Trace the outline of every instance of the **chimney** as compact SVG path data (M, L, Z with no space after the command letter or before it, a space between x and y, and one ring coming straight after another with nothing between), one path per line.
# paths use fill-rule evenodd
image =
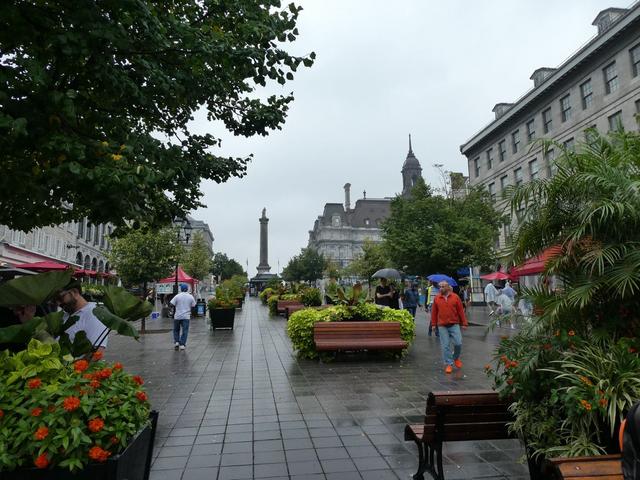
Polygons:
M495 119L497 119L504 115L513 105L512 103L497 103L492 110L495 114Z
M558 69L554 68L546 67L537 68L533 73L530 78L534 83L534 88L539 86L541 84Z
M607 31L611 26L626 14L630 10L619 8L607 8L609 9L602 10L597 16L591 24L598 27L598 35L600 35Z
M345 211L349 211L350 209L350 190L351 184L347 182L344 186L345 194Z

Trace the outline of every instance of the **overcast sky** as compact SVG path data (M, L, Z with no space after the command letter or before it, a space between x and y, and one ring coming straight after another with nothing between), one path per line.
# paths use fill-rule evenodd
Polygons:
M263 206L269 218L269 262L272 273L280 273L291 257L307 246L308 234L326 202L344 202L343 184L350 182L352 205L366 189L368 199L394 195L402 190L401 169L408 150L408 133L412 134L413 151L421 163L425 180L438 187L439 179L433 164L444 164L444 169L468 173L466 161L458 147L493 119L492 107L497 103L515 101L533 86L529 77L538 66L557 67L597 32L591 23L600 10L610 7L629 7L629 2L615 3L605 0L396 0L310 0L295 3L304 6L299 19L300 40L285 47L295 55L316 51L317 58L313 68L299 70L294 81L286 84L281 93L294 92L295 98L283 129L259 138L236 137L203 120L197 120L197 130L210 132L224 139L220 154L239 156L255 154L246 176L220 185L208 181L202 185L206 207L193 213L194 218L206 221L214 232L214 252L222 252L239 261L252 277L259 261L259 222Z

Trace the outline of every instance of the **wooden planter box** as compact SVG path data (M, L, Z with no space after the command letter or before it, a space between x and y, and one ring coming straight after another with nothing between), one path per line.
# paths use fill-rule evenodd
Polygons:
M111 457L104 463L91 463L83 470L71 475L68 469L55 468L49 469L26 468L8 472L0 472L0 480L149 480L154 440L157 426L158 412L153 410L150 415L151 424L145 427L139 431L122 453Z
M221 328L226 329L234 329L235 308L217 308L209 310L211 323L211 327L213 330Z

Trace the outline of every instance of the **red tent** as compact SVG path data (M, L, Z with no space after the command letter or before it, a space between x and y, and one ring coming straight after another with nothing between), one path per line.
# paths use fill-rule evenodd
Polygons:
M14 265L15 268L20 268L29 270L33 270L41 272L67 270L65 269L73 268L69 265L60 263L52 261L42 261L38 262L19 264Z
M530 275L535 275L543 272L548 261L554 257L559 255L562 250L561 246L557 245L546 249L538 255L526 261L522 264L511 269L510 274L514 277Z
M182 268L178 266L178 283L189 283L193 288L198 281L186 274ZM157 283L164 283L162 284L171 283L175 283L176 276L174 271L173 275L158 281Z
M480 276L481 279L489 280L493 281L494 280L509 280L512 278L511 275L507 274L503 272L492 272L492 273Z

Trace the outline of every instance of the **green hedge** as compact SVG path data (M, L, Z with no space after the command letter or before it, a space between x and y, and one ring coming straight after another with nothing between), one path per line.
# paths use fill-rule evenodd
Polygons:
M397 310L386 307L382 308L373 304L364 304L355 306L335 306L320 310L312 309L305 309L293 313L288 320L287 333L300 357L312 359L319 357L313 339L313 327L316 322L341 321L357 320L399 322L401 327L401 336L410 346L415 336L415 325L412 315L406 310ZM406 348L401 354L406 354Z
M279 296L274 294L268 297L267 302L268 309L271 316L276 316L277 314L277 303L280 298Z

